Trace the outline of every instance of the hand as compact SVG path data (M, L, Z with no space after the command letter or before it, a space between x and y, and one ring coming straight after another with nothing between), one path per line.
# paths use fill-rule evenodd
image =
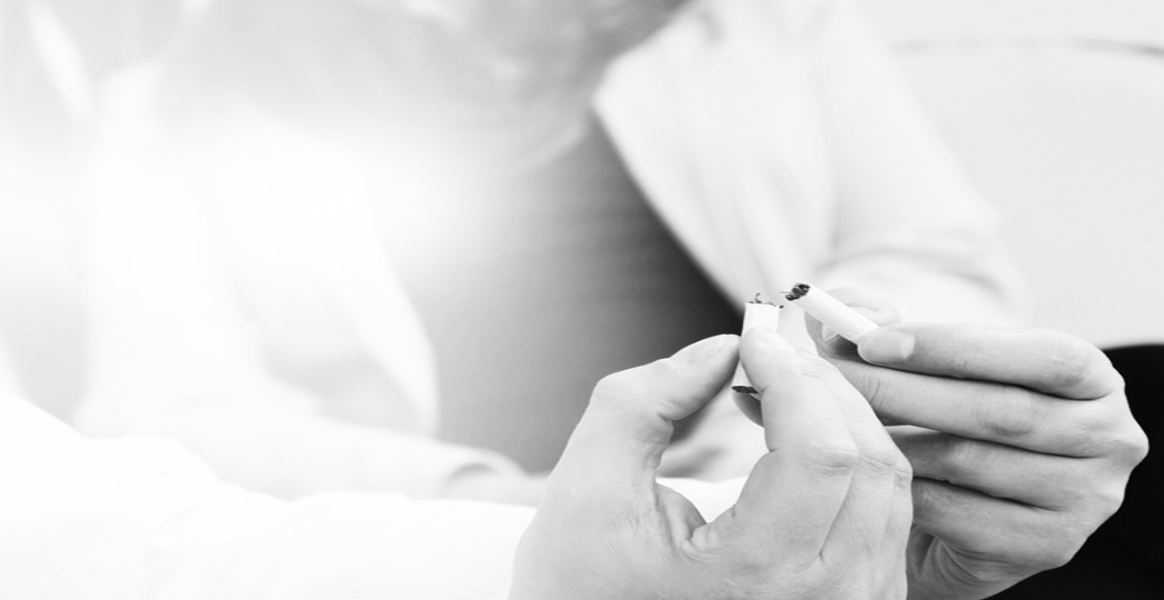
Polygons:
M550 478L543 502L517 553L512 600L641 599L901 598L905 595L905 545L911 520L908 465L863 399L832 366L817 357L795 351L772 330L749 332L738 348L751 382L760 390L766 441L771 451L758 460L734 507L709 524L686 498L656 482L656 468L672 434L672 423L698 410L721 390L732 374L737 357L735 336L722 336L694 344L668 359L610 376L597 385L589 407Z
M961 324L898 324L896 313L881 302L848 290L834 294L885 326L863 337L858 348L840 338L822 340L820 324L810 319L809 329L821 350L869 400L877 414L891 427L892 436L914 467L914 528L909 547L910 598L974 599L988 597L1033 574L1067 564L1091 533L1118 509L1132 468L1147 454L1147 438L1132 417L1122 390L1122 380L1099 349L1077 338L1045 329L1004 329Z

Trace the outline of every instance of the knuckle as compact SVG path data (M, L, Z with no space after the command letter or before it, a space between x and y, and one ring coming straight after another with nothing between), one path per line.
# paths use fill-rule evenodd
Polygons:
M1058 501L1053 513L1058 515L1058 520L1047 526L1041 535L1043 539L1058 546L1069 545L1077 540L1079 544L1096 530L1121 507L1124 496L1123 485L1114 481L1092 484L1090 476L1072 480L1073 485L1064 485L1056 495Z
M799 453L799 458L804 465L820 475L834 477L846 477L851 475L857 468L861 461L861 454L855 445L838 442L831 443L819 443L802 448Z
M1092 401L1088 402L1064 402L1059 405L1067 407L1069 411L1059 411L1064 417L1058 428L1064 432L1064 439L1070 441L1074 448L1074 452L1083 456L1102 456L1111 454L1116 449L1117 439L1121 434L1124 418L1119 413L1118 408L1102 401Z
M895 448L867 448L860 450L859 456L858 467L865 472L876 478L887 478L897 473L900 454Z
M1092 492L1090 503L1093 505L1096 516L1093 521L1093 529L1097 529L1100 525L1117 512L1122 505L1125 497L1125 490L1123 485L1108 485L1100 487Z
M1050 346L1046 358L1048 366L1047 376L1049 381L1057 387L1072 388L1082 385L1091 379L1095 358L1093 347L1081 339L1059 331L1047 330L1047 334L1050 338Z
M895 485L900 488L905 489L911 488L914 477L914 471L912 465L909 460L902 456L895 465L894 476Z
M1086 539L1086 535L1075 535L1064 530L1057 535L1053 534L1041 537L1042 543L1036 544L1029 554L1029 564L1040 570L1047 570L1059 568L1069 563L1080 549Z
M1067 333L1053 330L1045 330L1050 339L1049 348L1044 358L1046 365L1045 384L1052 389L1059 390L1072 398L1096 399L1117 391L1123 387L1123 379L1103 352L1096 346L1080 338Z
M1057 569L1066 565L1074 558L1082 544L1066 548L1061 548L1056 551L1052 551L1047 554L1046 558L1041 565L1045 570Z
M687 408L692 391L703 387L697 377L693 377L693 369L691 365L670 359L661 359L643 367L644 371L643 385L639 391L643 394L642 398L649 398L652 411L666 420L673 421L689 414L693 408Z
M1069 511L1065 512L1045 514L1023 537L1013 550L1013 560L1017 563L1023 564L1036 571L1048 570L1062 567L1072 560L1089 536L1098 527L1099 523Z
M1113 454L1125 460L1132 465L1140 464L1147 456L1150 448L1149 439L1145 431L1133 421L1130 426L1125 428L1119 435L1114 436L1112 440Z
M589 410L630 415L646 411L649 407L645 406L641 399L646 398L649 391L640 376L636 373L636 369L612 374L603 378L597 383L591 396Z
M631 394L637 389L639 384L632 371L622 371L603 377L596 385L592 398L597 401L608 399L619 399Z
M865 397L876 414L881 415L885 412L892 413L892 400L897 394L892 378L885 376L886 369L879 369L856 368L843 371L844 375L861 394Z
M954 504L956 498L951 488L938 482L926 480L920 480L913 483L913 504L916 512L932 512L936 514L941 514L944 508Z
M1092 457L1109 457L1120 465L1131 467L1145 459L1149 450L1149 440L1145 432L1126 409L1120 408L1115 410L1096 401L1086 408L1095 407L1072 425L1078 439L1077 451L1080 455Z
M1045 422L1028 392L1012 388L996 388L984 394L980 402L976 403L972 413L974 421L979 428L1004 439L1018 439L1030 436Z
M682 370L682 365L673 360L665 358L640 366L613 373L604 377L596 384L593 397L597 399L605 399L624 400L629 397L636 398L655 392L677 377Z
M1149 437L1143 429L1137 426L1133 441L1129 441L1128 445L1130 456L1137 465L1148 457L1150 450L1150 444Z
M806 379L824 380L833 374L837 373L837 369L833 364L818 356L802 352L801 355L804 360L792 361L786 365L790 376L798 377Z
M976 468L985 458L986 446L973 440L950 434L943 433L938 436L940 453L939 453L942 472L952 480L961 480L968 470Z
M976 361L979 344L976 333L971 329L964 326L960 326L951 329L951 340L947 347L950 352L951 370L956 373L963 373L970 369Z

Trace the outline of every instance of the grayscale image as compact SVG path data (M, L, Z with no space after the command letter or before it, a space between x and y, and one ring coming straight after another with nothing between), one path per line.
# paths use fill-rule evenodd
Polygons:
M1150 445L1164 422L1164 2L1145 0L0 0L0 600L1154 600L1164 597L1164 473Z

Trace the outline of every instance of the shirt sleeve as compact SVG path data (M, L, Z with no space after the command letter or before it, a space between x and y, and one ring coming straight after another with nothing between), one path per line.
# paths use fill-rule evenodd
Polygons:
M171 436L194 452L226 480L254 490L289 498L317 492L342 489L399 491L413 497L439 497L454 474L466 469L486 469L505 476L520 476L520 468L499 454L432 440L424 427L364 425L338 418L322 398L305 387L293 384L272 368L264 338L231 275L234 265L222 246L222 232L212 227L214 202L204 202L199 180L191 175L193 157L180 154L159 140L143 115L151 107L134 107L133 99L151 81L138 73L115 100L87 183L85 256L89 313L87 394L76 414L75 425L86 434L98 436ZM407 411L411 402L406 390L395 396L367 399L389 409ZM332 193L347 192L337 181Z
M839 200L833 249L829 260L813 278L821 286L856 286L884 296L899 306L906 320L968 320L998 324L1021 323L1026 311L1026 290L1002 240L1000 223L993 207L979 196L909 90L904 74L864 13L850 0L835 0L822 21L816 51L816 71L835 168Z
M224 484L191 455L170 441L142 439L89 440L19 399L5 395L0 400L0 477L6 490L0 501L0 582L6 597L53 599L89 598L95 600L132 597L147 599L212 598L235 599L364 599L381 598L491 600L504 597L516 545L534 512L529 508L455 501L411 501L400 495L380 493L331 493L284 501Z
M1027 292L1003 243L996 211L975 191L913 97L898 64L854 1L846 0L707 2L613 67L596 103L627 163L669 226L715 280L735 298L746 299L758 291L773 295L804 278L824 287L856 286L897 304L907 320L963 320L1001 324L1022 322ZM794 317L780 327L796 344L811 344Z

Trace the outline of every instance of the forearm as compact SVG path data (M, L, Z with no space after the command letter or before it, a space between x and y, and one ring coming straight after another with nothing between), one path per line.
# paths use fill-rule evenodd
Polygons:
M907 320L971 320L1006 324L1021 321L1025 308L1025 293L1019 274L1003 243L999 220L993 208L975 191L948 148L926 118L923 109L910 95L907 82L890 52L855 3L845 0L836 3L815 55L820 63L819 85L835 160L839 201L832 258L812 279L820 286L853 285L884 296L899 306Z
M323 414L290 396L282 403L247 401L248 394L221 393L217 396L168 400L160 398L149 409L135 409L132 402L118 408L117 399L90 398L86 431L108 435L162 436L174 438L195 453L223 479L246 488L287 498L334 490L363 490L399 492L418 499L444 496L456 474L469 470L494 474L502 481L521 479L525 474L511 460L490 451L443 443L418 434L347 422ZM108 420L125 411L134 416L112 423Z
M16 399L0 398L0 448L8 459L0 463L6 493L0 501L0 554L6 567L0 570L0 588L14 597L62 598L105 597L310 598L406 597L412 599L492 599L500 592L508 576L514 547L533 513L530 509L450 501L412 502L393 494L324 494L289 503L222 484L179 447L163 442L136 440L90 441Z
M392 295L368 297L367 302L395 318L386 320L403 349L395 357L404 357L392 386L373 387L360 402L381 403L394 417L388 423L400 429L364 426L331 417L323 399L285 380L271 367L272 333L264 331L255 315L248 314L248 286L287 266L274 260L253 265L251 280L232 279L250 255L236 246L222 245L221 234L243 218L214 220L200 199L173 192L184 188L184 179L151 161L144 166L158 181L138 177L133 164L108 164L119 185L102 193L90 208L87 252L91 317L88 339L87 392L74 421L85 434L100 436L172 436L189 447L230 483L290 498L321 491L354 489L399 491L418 497L440 496L452 472L472 466L513 474L517 468L495 454L440 444L416 432L426 432L423 411L432 404L424 341L404 336L418 329ZM308 311L296 313L300 305L271 299L303 291L292 280L258 298L278 314L295 314L280 324L290 328L313 318ZM269 253L259 233L236 236L237 244L249 243ZM261 213L265 205L223 200L221 205ZM298 334L304 339L329 332L322 329Z
M911 321L969 321L1000 325L1016 325L1024 322L1026 315L1025 289L1002 249L983 239L981 246L972 242L943 256L929 243L895 245L890 242L833 262L812 277L821 288L854 287L876 294L890 301L898 307L904 319Z

